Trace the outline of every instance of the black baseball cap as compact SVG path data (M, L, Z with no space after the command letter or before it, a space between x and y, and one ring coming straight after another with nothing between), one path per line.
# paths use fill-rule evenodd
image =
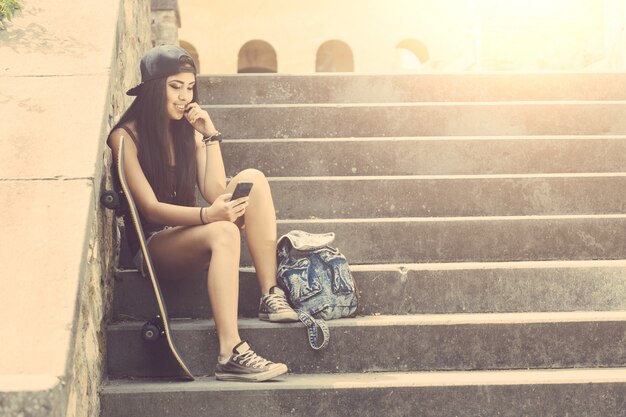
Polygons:
M148 81L165 77L182 72L188 72L196 74L196 69L194 61L187 51L180 47L175 45L161 45L153 48L146 53L142 58L140 63L141 77L141 83L127 91L126 94L130 96L137 96L143 84Z

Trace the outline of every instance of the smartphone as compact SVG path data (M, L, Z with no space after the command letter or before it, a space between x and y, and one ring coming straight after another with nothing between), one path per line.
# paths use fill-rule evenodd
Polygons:
M231 201L240 198L245 197L249 195L253 184L252 182L238 182L231 198Z

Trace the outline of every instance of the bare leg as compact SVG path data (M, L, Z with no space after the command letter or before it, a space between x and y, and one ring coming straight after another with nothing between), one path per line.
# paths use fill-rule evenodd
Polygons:
M248 246L252 256L262 294L266 294L272 286L276 285L276 243L277 235L275 210L270 188L267 180L262 172L254 169L247 169L235 176L227 187L227 192L232 192L239 181L254 182L250 196L249 205L244 216L245 228Z
M162 279L180 279L194 272L208 268L208 291L216 327L220 349L220 360L229 357L234 346L241 341L238 331L237 322L240 248L240 231L234 223L221 221L202 226L177 227L160 232L150 242L149 248L158 274Z

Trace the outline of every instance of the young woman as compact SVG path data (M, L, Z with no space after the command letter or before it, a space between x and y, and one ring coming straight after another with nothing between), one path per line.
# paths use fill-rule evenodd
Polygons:
M125 139L125 169L128 185L137 205L151 256L160 279L180 279L200 270L208 270L208 290L220 347L215 378L224 380L263 381L288 372L285 365L268 361L255 353L246 341L241 341L237 325L239 266L240 256L240 230L245 230L262 294L259 311L260 319L272 321L297 321L297 315L289 306L284 294L276 285L276 222L274 206L268 182L260 171L252 169L242 171L227 184L220 146L219 134L207 112L197 104L196 69L193 60L185 50L177 46L167 45L153 48L140 59L142 83L126 92L137 97L110 133L108 140L116 161L119 141ZM239 181L253 182L250 196L231 201L231 193ZM144 262L136 237L129 233L129 246L136 254L135 261L141 271ZM196 186L210 207L196 207Z

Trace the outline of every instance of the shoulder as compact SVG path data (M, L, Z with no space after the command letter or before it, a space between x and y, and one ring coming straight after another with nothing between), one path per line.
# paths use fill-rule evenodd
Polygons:
M112 138L118 138L122 136L126 137L130 137L137 147L139 144L138 136L137 132L136 125L134 121L127 121L111 131L107 140L109 144Z
M107 143L112 150L116 151L122 138L126 139L125 140L125 147L127 150L131 150L136 153L138 148L137 139L135 133L131 129L132 135L125 129L121 127L112 130L107 140ZM127 125L126 127L130 129Z

